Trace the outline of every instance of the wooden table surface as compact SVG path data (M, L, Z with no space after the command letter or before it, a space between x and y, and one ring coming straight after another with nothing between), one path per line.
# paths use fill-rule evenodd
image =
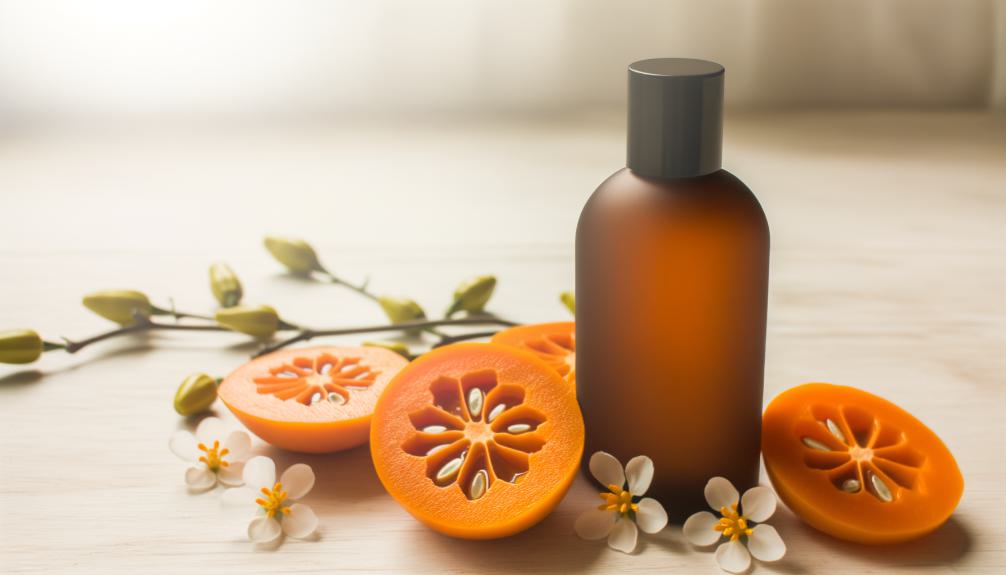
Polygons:
M273 304L290 320L321 327L380 321L381 311L348 291L286 277L260 246L264 233L294 234L312 240L328 266L355 281L368 275L378 291L416 297L434 314L445 307L457 282L475 274L496 273L500 283L491 308L526 323L568 318L556 295L573 285L573 237L579 209L589 194L624 158L621 115L605 113L562 120L331 126L82 126L69 130L9 130L0 137L0 328L33 327L47 337L84 337L109 326L79 306L81 294L103 288L140 288L164 306L170 297L184 310L211 311L205 268L216 260L229 262L244 280L248 302ZM729 117L725 164L756 190L774 233L765 399L804 381L831 381L865 388L899 403L932 427L955 453L968 486L951 522L921 541L874 549L845 543L813 531L782 507L772 521L790 548L783 562L753 567L757 573L993 573L1006 571L1006 465L1002 456L1006 386L1006 117L973 113L808 113ZM33 366L0 366L0 564L5 572L149 573L424 572L718 572L711 553L690 548L676 526L642 539L636 554L624 555L576 537L571 526L579 512L596 503L596 493L582 477L552 515L524 534L494 542L465 542L438 535L413 520L381 489L366 448L321 457L285 453L258 442L255 449L276 458L280 467L302 460L315 468L319 483L306 500L322 520L317 538L258 551L245 539L245 520L220 511L217 492L188 495L183 480L184 465L166 448L171 433L194 423L180 419L169 406L177 383L192 370L224 375L255 349L237 334L169 334L108 341L71 356L53 352Z

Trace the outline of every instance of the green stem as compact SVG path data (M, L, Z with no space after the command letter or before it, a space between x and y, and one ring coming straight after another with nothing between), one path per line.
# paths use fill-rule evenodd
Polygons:
M496 317L483 317L481 318L469 318L442 320L421 320L380 325L321 330L305 329L286 339L279 341L260 350L255 356L256 357L278 350L298 342L308 341L316 337L347 335L415 329L423 329L444 326L489 325L515 326L519 324Z
M326 269L320 268L319 272L329 279L331 283L343 286L352 290L364 297L374 302L380 302L380 297L367 289L370 280L365 280L362 284L358 285L353 284L336 276L331 272ZM433 327L428 327L421 330L442 339L449 336L443 332L438 330ZM446 317L444 319L451 319Z
M484 316L457 319L421 320L397 323L332 329L310 329L283 322L280 327L284 330L297 330L296 334L262 349L254 356L257 357L281 349L298 342L308 341L316 337L348 335L416 329L425 330L443 326L467 326L482 325L515 326L517 323L494 316ZM233 331L218 325L165 324L141 318L136 323L110 330L82 340L76 341L65 339L63 343L43 341L43 351L61 350L73 354L90 345L119 336L150 331L199 331L228 332ZM444 334L434 347L439 347L453 342L491 336L496 332L489 331L452 336Z
M51 349L63 349L68 353L72 354L92 344L122 335L156 330L177 331L231 331L217 325L194 325L172 324L163 324L147 320L143 320L133 324L112 330L78 341L66 340L62 347Z
M155 306L151 306L151 316L172 316L175 320L186 319L194 319L215 322L214 318L209 316L178 311L172 305L172 309L166 309Z
M362 284L356 285L336 276L325 268L318 271L330 280L330 282L350 289L363 296L375 302L379 300L379 297L375 294L367 289L368 284L369 282L365 280Z
M442 337L438 342L433 345L433 349L452 344L458 342L495 336L498 331L483 331Z
M442 339L450 337L450 335L434 327L430 327L423 330L423 331ZM443 319L449 319L448 317Z
M55 342L47 341L43 340L43 352L58 350L65 350L67 346L65 343L59 342Z
M289 331L302 330L307 329L302 326L288 322L280 318L277 328L278 331Z

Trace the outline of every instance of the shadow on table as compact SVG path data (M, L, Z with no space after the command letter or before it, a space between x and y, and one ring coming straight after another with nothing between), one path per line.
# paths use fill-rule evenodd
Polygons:
M10 388L30 385L36 383L45 377L46 373L37 369L26 369L28 370L17 371L6 375L0 378L0 387L10 387Z
M572 519L563 513L552 513L545 520L524 532L507 538L485 541L475 541L452 538L428 529L416 530L411 543L416 547L411 552L428 559L440 555L450 555L450 560L443 561L445 565L467 565L473 573L509 573L520 572L545 573L567 573L587 570L608 548L603 542L587 541L578 538L572 531Z
M41 369L37 367L27 367L0 377L0 387L16 387L34 384L49 376L77 370L97 361L119 357L128 357L141 355L156 348L149 340L148 334L135 334L125 339L125 346L122 341L117 345L95 352L88 349L88 355L84 357L85 351L78 352L80 355L69 358L62 358L62 365ZM51 352L61 356L64 352Z
M777 515L782 520L779 526L785 540L787 531L802 530L802 536L812 543L827 551L829 555L850 557L882 567L917 567L951 566L967 556L972 547L972 536L969 527L957 517L952 517L936 531L919 539L898 544L876 546L857 544L836 539L804 524L786 509ZM787 573L812 573L817 571L819 566L802 562L799 554L791 550L781 562L772 564L772 570Z
M951 565L967 555L972 548L972 537L969 529L957 518L953 517L931 534L916 540L894 545L880 546L865 546L838 540L815 531L812 536L814 540L835 553L854 555L864 558L879 565Z
M261 454L271 457L276 463L278 475L294 463L305 463L311 466L316 476L315 486L309 495L311 504L319 507L338 506L350 504L358 504L370 498L381 496L388 497L374 470L368 445L364 445L347 451L328 454L307 454L291 452L268 446L261 447Z

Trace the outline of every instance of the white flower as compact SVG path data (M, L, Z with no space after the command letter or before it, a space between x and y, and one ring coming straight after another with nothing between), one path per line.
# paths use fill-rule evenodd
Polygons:
M740 499L737 489L724 477L714 477L708 481L704 491L708 504L721 515L720 519L708 511L698 512L689 517L683 526L683 534L693 545L708 546L723 540L727 541L716 550L716 561L722 570L737 573L747 570L750 565L752 555L760 561L769 562L781 559L787 550L778 533L772 526L763 524L776 510L776 498L769 487L759 486L748 489Z
M594 540L607 537L608 546L628 554L635 549L638 534L637 527L647 533L657 533L666 526L668 519L667 513L659 502L651 498L634 499L643 495L650 485L654 472L653 460L645 456L637 456L630 460L623 471L621 464L616 458L606 452L596 452L590 459L589 468L593 476L604 485L608 486L609 492L599 493L604 502L598 508L585 511L575 522L574 529L579 536L585 539Z
M303 497L313 488L315 476L310 466L299 463L288 468L276 483L276 469L273 460L264 456L255 456L244 465L243 478L246 486L227 490L222 497L225 503L240 505L257 505L257 514L250 523L247 530L249 538L256 543L267 543L276 539L282 533L295 538L309 537L317 528L318 520L312 509L303 503L290 503Z
M217 481L229 486L242 485L243 461L248 454L251 444L251 438L246 432L239 430L230 431L221 420L215 417L207 417L200 422L194 435L188 431L180 430L173 435L169 444L171 451L184 460L195 464L186 471L185 480L191 490L200 491L209 489L216 485Z

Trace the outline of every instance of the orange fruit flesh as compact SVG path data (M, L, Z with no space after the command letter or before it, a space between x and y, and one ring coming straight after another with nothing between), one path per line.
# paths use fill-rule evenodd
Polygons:
M576 347L574 322L557 322L516 326L499 332L492 337L491 342L518 348L534 354L555 370L568 382L575 387L575 355Z
M528 353L500 345L467 343L442 347L419 358L398 374L378 401L371 430L371 450L376 472L388 492L413 516L435 530L456 537L480 540L507 536L525 530L542 519L560 502L576 475L583 446L583 423L572 388L544 363Z
M348 348L328 346L311 348L283 350L250 361L227 376L219 386L218 395L225 404L246 427L266 442L287 450L310 453L325 453L348 449L368 441L370 420L378 398L388 383L408 362L398 354L379 348Z
M781 500L808 524L835 537L861 543L882 544L905 541L925 535L943 524L954 510L963 492L963 478L952 455L936 434L909 413L888 401L855 388L812 382L789 390L773 400L764 412L762 446L766 470Z

